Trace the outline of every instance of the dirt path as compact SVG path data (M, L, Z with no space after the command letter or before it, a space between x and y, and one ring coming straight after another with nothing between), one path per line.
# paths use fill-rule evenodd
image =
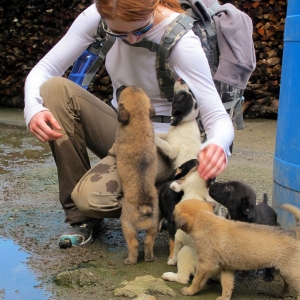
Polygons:
M11 124L22 124L21 117L22 112L8 110L4 113L1 108L0 117L0 159L0 225L1 231L0 235L12 239L32 255L29 261L30 268L36 273L41 283L42 288L53 293L51 299L124 299L120 297L113 297L113 290L124 280L129 280L137 276L149 274L159 278L163 272L175 270L169 267L166 263L168 252L168 237L166 231L161 231L156 241L155 252L158 259L155 263L144 263L141 258L136 266L124 266L123 261L127 253L125 244L119 224L119 219L108 219L109 229L100 240L96 240L93 244L85 248L77 248L62 250L58 248L58 237L66 226L63 222L64 216L58 200L56 170L48 145L37 142L26 130L24 126L16 126ZM262 199L263 192L267 192L270 200L272 195L272 169L275 140L276 120L246 120L244 130L237 131L233 151L233 155L229 160L228 168L218 179L219 181L232 180L240 180L251 185L257 193L258 200ZM282 280L278 275L273 283L266 283L262 281L260 274L254 272L249 274L239 274L236 283L234 299L276 299L282 286ZM54 279L57 274L69 270L82 269L91 268L101 277L101 283L82 287L78 283L72 288L62 287L55 284ZM202 299L215 299L221 293L220 285L215 283L206 291L201 294ZM176 293L176 297L155 295L156 299L193 299L180 294L181 284L167 283ZM93 164L98 160L92 157ZM144 237L141 232L140 238Z

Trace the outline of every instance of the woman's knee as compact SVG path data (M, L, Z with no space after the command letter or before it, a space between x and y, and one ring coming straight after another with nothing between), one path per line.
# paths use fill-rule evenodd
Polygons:
M75 187L72 193L72 198L79 210L85 215L93 217L119 217L121 208L122 190L120 179L116 171L115 157L106 157L85 174Z
M49 91L53 92L57 89L61 89L62 85L63 86L66 79L63 77L58 76L54 76L46 81L41 85L40 90L41 96Z
M62 77L56 76L57 77L52 77L52 78L43 83L40 89L40 94L43 100L43 102L44 106L50 109L52 109L58 105L65 105L63 99L66 95L65 91L66 83L67 79Z

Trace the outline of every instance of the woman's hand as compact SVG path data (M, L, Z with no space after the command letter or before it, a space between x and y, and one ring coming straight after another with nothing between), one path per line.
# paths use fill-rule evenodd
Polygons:
M41 142L46 142L50 140L55 140L60 138L64 135L54 130L61 130L61 128L59 124L50 111L45 110L38 113L33 116L29 124L29 128L32 134L36 136Z
M198 170L200 177L206 180L214 178L218 175L225 169L226 165L226 155L222 147L219 146L214 144L210 144L198 153L198 157L199 165Z

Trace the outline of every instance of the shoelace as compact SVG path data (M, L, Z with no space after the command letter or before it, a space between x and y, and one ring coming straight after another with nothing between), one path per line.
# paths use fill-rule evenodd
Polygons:
M84 228L88 226L88 224L87 223L83 223L78 227ZM69 228L73 228L74 226L74 224L73 225L69 225L68 229ZM75 226L79 226L77 225L75 225Z

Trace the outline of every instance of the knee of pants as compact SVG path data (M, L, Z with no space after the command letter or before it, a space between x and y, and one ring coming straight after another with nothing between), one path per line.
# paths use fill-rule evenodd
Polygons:
M83 176L74 189L71 196L78 209L85 215L96 218L113 217L119 217L121 212L122 190L121 182L116 170L115 158L107 156L103 159Z
M66 79L66 78L58 76L54 76L46 81L41 85L40 90L41 95L42 95L49 90L51 91L51 93L55 92L56 89L60 90L63 84L64 86Z

